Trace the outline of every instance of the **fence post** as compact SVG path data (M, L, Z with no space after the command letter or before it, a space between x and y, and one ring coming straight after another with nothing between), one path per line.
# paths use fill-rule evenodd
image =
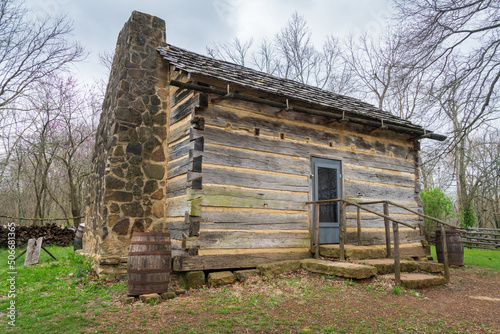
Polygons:
M361 208L357 207L357 238L358 246L361 246L362 242L361 237L361 222L360 213L360 209Z
M339 237L339 243L340 261L344 261L345 259L344 245L345 243L345 235L344 231L347 229L345 229L346 219L345 215L346 213L346 205L344 201L340 201L340 206Z
M318 259L319 259L320 252L319 239L319 220L320 204L317 203L313 206L315 206L315 249L315 258Z
M387 258L390 258L391 256L391 244L390 227L390 223L389 219L385 218L384 217L385 230L386 242ZM388 216L389 214L389 204L388 202L384 202L383 205L384 215Z
M398 223L394 222L393 223L394 243L394 264L395 282L397 286L401 286L400 268L400 264L399 243L399 238Z
M441 241L443 252L443 257L444 267L445 277L448 284L450 280L449 266L448 253L446 241L446 236L445 229L443 224L440 224L441 236Z
M469 226L467 226L466 234L465 239L468 241L469 245L473 246L471 245L473 244L469 244L472 242L471 235L472 237L471 231L471 227Z

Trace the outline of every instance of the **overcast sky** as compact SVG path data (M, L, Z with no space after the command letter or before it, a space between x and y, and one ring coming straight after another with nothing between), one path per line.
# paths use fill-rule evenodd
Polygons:
M167 42L186 49L204 54L207 46L215 42L229 41L236 36L244 40L253 38L256 43L263 37L273 38L295 11L304 17L310 26L315 44L320 47L326 35L344 36L350 32L366 29L372 32L379 31L384 25L385 18L388 14L388 0L255 0L249 1L239 0L83 0L27 0L28 6L32 8L36 14L49 14L54 16L67 14L74 26L73 37L77 40L91 53L85 62L76 65L75 71L78 76L86 81L102 78L105 72L99 63L97 55L101 52L113 52L118 34L134 9L165 19L167 27Z

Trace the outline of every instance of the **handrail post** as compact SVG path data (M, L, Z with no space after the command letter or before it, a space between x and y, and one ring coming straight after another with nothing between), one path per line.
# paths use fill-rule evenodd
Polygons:
M385 230L386 242L387 258L391 258L391 244L390 227L390 223L389 219L385 218L384 219ZM389 214L389 203L386 201L384 201L383 206L384 215L388 216Z
M361 246L362 242L361 233L361 224L360 209L361 208L357 207L357 238L358 246Z
M443 224L440 224L441 236L441 241L443 252L443 257L444 267L445 277L448 284L450 280L449 266L448 253L446 240L446 236L445 229Z
M393 221L394 244L394 264L395 282L397 286L401 286L400 265L399 243L399 236L398 225L395 221L394 223Z
M347 229L345 228L346 222L346 204L343 200L339 202L340 206L340 210L339 231L339 243L340 261L344 261L345 259L345 252L344 248L345 240L344 240L345 235L344 231Z
M320 252L319 239L319 218L320 208L320 204L316 204L314 205L315 209L315 234L315 258L318 259L319 259Z

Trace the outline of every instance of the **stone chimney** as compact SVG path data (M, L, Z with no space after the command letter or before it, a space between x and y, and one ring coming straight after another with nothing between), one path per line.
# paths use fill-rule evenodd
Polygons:
M167 102L168 95L167 86L168 67L156 50L160 46L165 46L165 20L135 11L119 34L97 134L88 189L85 224L84 251L88 256L93 256L97 264L98 273L114 277L126 275L126 263L131 235L133 231L164 231L165 215L166 166Z

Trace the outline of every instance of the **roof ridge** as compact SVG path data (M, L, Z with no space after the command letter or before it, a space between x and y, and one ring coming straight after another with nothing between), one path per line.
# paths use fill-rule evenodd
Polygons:
M356 115L401 125L412 128L422 129L422 127L403 119L362 100L323 89L290 79L282 78L263 72L227 61L207 56L178 47L168 43L166 47L161 47L157 49L163 58L179 68L189 73L194 73L213 78L226 81L250 88L293 99L297 101L314 104L328 108L332 108Z

